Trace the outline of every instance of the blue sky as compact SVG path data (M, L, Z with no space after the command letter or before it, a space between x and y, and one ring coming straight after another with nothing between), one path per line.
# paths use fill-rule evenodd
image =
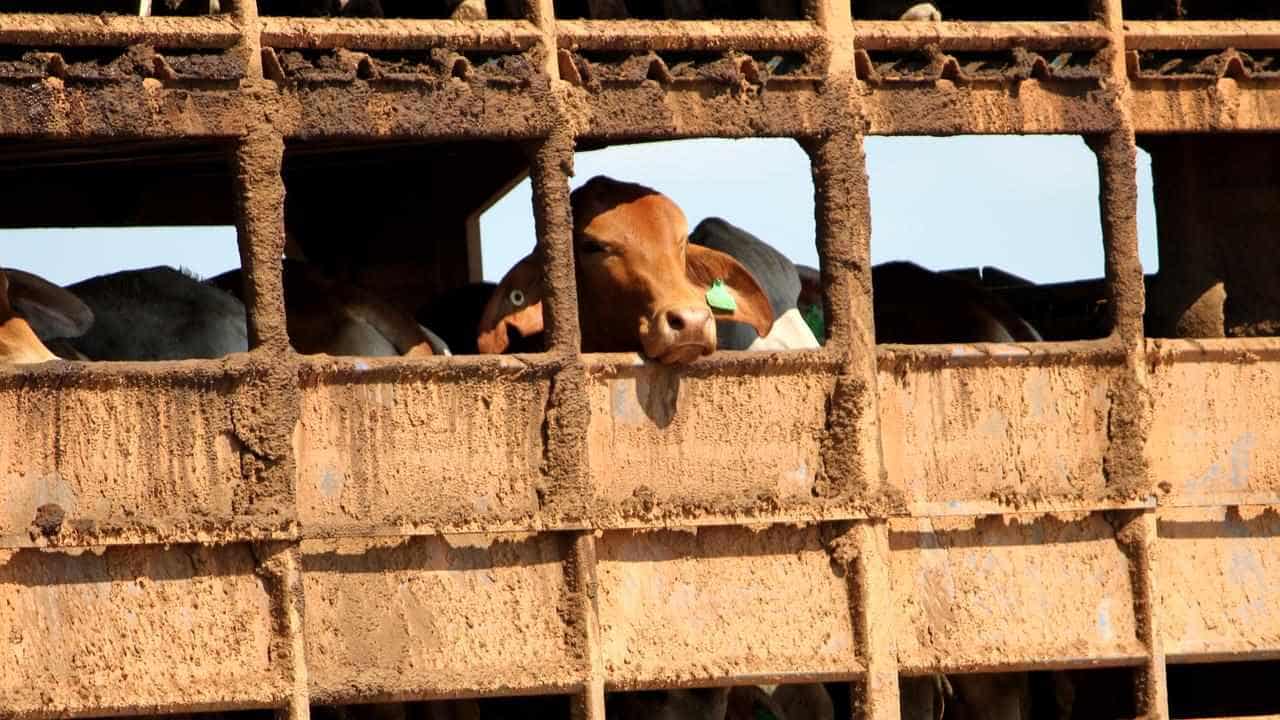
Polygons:
M1103 268L1096 159L1078 136L998 137L967 136L952 138L868 138L866 148L871 186L873 260L910 259L933 269L993 265L1041 283L1102 276ZM817 266L811 178L807 156L793 140L726 140L708 139L621 146L576 156L574 188L598 173L648 185L675 199L693 224L716 214L772 243L796 262ZM202 275L212 275L239 265L232 227L214 228L152 228L0 231L5 246L0 264L32 271L62 285L115 270L163 264L186 267ZM526 180L482 217L484 276L495 281L534 245L530 189ZM1156 270L1155 226L1149 156L1139 151L1139 225L1142 260L1147 273Z

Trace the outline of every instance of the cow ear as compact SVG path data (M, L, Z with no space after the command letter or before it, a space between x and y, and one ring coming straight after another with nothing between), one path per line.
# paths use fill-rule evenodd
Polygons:
M771 305L766 294L754 277L747 269L729 255L706 247L690 244L687 248L686 270L689 280L706 292L719 279L734 299L735 310L723 311L713 308L715 320L727 320L751 324L761 338L768 335L773 325L774 317Z
M18 270L6 269L0 272L8 279L8 299L10 306L24 318L38 337L44 340L78 337L87 332L94 322L93 312L76 295L35 275Z
M541 283L538 261L532 253L512 267L498 285L486 304L477 331L477 348L481 354L499 354L505 352L510 344L510 331L514 330L519 336L527 338L544 331L544 323L541 302Z

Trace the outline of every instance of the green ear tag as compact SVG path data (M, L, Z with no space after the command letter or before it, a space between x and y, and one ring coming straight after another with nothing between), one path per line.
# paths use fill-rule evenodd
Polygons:
M706 294L706 300L709 306L714 310L728 312L736 311L736 301L727 289L722 280L716 279Z
M806 323L816 338L820 341L825 340L825 319L823 309L821 305L815 304L805 308L803 312L803 317Z
M777 720L776 716L771 712L773 711L761 706L756 706L754 716L754 720Z

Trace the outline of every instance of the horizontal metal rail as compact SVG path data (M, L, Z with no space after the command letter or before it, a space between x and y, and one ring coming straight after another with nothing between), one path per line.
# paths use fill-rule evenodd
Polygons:
M229 48L242 40L242 29L230 15L195 17L142 17L122 15L97 15L18 13L2 13L0 17L0 45L109 47L145 43L168 48Z
M541 36L534 24L523 20L461 21L449 20L341 19L268 17L261 19L261 45L278 49L322 49L345 48L356 50L423 50L440 47L462 50L526 50L534 46Z
M729 50L790 51L809 51L821 46L825 35L815 23L804 21L611 21L565 20L556 22L556 37L560 47L571 50L606 51L725 51Z
M1125 43L1128 50L1218 50L1227 48L1280 50L1280 20L1268 21L1125 21Z
M909 23L893 21L854 21L855 44L862 49L899 51L918 49L929 44L937 44L942 51L963 51L986 52L1009 50L1020 47L1035 50L1095 50L1107 47L1112 37L1105 26L1091 22L973 22Z

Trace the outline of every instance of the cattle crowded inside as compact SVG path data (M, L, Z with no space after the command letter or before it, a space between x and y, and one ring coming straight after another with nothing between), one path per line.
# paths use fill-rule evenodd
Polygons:
M519 144L491 142L343 145L291 142L285 152L284 294L290 341L301 355L430 357L448 355L544 352L543 265L535 238L527 153ZM808 156L795 141L710 139L580 148L570 197L583 352L634 352L659 363L683 365L716 351L816 349L827 340ZM1022 342L1100 338L1109 333L1094 157L1080 139L1060 138L870 138L867 143L872 209L872 273L879 343ZM246 350L244 277L238 268L226 152L215 146L164 148L164 172L181 173L205 200L195 204L162 174L138 183L104 183L134 147L93 149L63 149L60 163L28 154L28 203L8 217L10 227L38 227L47 220L39 197L48 183L86 197L81 210L62 219L69 226L101 224L221 226L221 231L138 230L139 237L165 231L194 256L175 255L167 264L172 286L147 291L206 296L217 302L185 327L228 327L224 338L159 350L109 350L66 335L108 333L122 307L93 294L120 292L81 284L106 272L66 275L55 255L24 250L8 262L11 305L21 315L42 272L90 305L53 320L32 318L36 333L70 359L150 360L218 357ZM485 182L459 187L456 176L475 163L489 169ZM101 270L144 272L124 261L99 263ZM1155 233L1152 213L1143 209L1144 238ZM88 313L102 315L92 332L83 327ZM96 243L92 228L76 236ZM700 169L690 173L683 162L692 158ZM753 178L746 167L770 167ZM1144 239L1144 261L1156 263Z

